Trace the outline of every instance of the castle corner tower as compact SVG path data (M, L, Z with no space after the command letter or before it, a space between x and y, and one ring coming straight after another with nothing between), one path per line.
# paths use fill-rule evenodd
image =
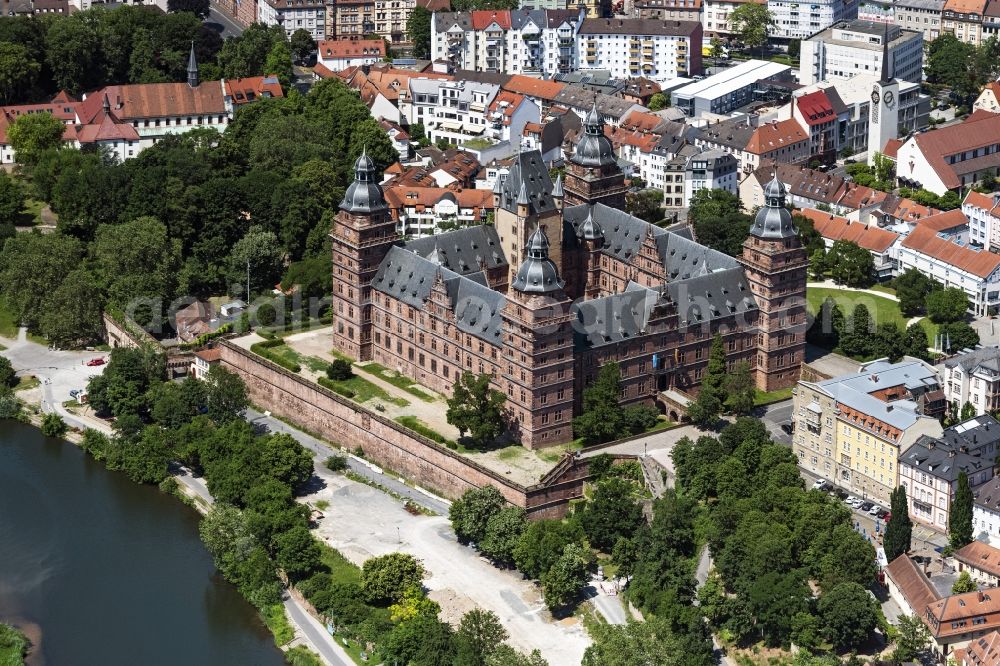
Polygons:
M334 322L333 343L336 349L358 361L372 360L371 282L389 249L398 239L395 223L392 219L381 187L378 183L377 172L374 162L364 151L355 164L355 180L348 186L331 234L333 249L333 300L332 305Z
M757 387L764 392L793 386L800 378L801 365L804 360L806 323L806 289L808 258L792 222L791 214L785 207L785 188L775 175L764 190L766 204L758 212L744 246L740 262L744 267L751 291L759 309L757 327L757 353L753 368Z
M584 133L577 144L573 154L568 161L564 186L566 206L601 203L613 208L623 210L625 206L625 191L624 176L618 164L611 142L604 134L604 124L595 104L584 120Z

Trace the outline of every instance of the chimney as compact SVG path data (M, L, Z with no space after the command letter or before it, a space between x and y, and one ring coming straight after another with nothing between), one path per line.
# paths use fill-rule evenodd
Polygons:
M951 458L955 457L956 453L957 452L953 449L950 449L948 453L948 457Z
M984 600L984 594L982 591L978 591L977 597L979 602L982 603Z
M888 406L887 404L886 411L888 412L892 412L894 408L895 407L891 404L889 404Z

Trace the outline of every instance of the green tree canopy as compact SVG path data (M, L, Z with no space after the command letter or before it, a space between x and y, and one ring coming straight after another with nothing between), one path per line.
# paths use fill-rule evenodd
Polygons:
M964 290L956 287L949 287L944 289L932 291L925 296L925 305L928 316L934 323L949 323L963 320L966 316L969 306L968 298Z
M30 167L36 163L43 152L49 149L59 148L62 144L65 125L58 119L48 112L20 114L7 129L7 135L18 163Z
M582 548L576 544L568 544L564 549L562 554L541 578L544 600L549 609L556 610L565 607L577 598L588 580L587 567L587 561Z
M768 9L766 5L751 3L747 3L736 8L729 16L729 25L731 30L745 46L751 49L761 47L767 43L770 30L775 23L773 15Z
M480 488L466 491L460 498L452 503L449 512L449 517L457 537L460 541L480 543L486 535L488 522L508 504L497 488L491 485L487 485Z
M949 544L956 550L972 542L973 538L973 496L965 470L959 472L955 494L952 500L949 516Z
M856 583L846 582L837 586L821 597L818 603L818 611L827 639L839 650L846 650L858 647L866 641L879 624L879 609L875 600L864 587Z
M411 11L407 21L407 35L410 41L413 45L413 57L421 59L430 57L431 41L431 12L422 6L416 6Z
M458 428L463 439L468 432L468 438L473 447L482 449L493 443L505 430L505 422L504 405L507 397L501 392L491 388L491 375L487 373L476 375L470 372L464 372L453 390L453 395L447 399L448 408L446 415L448 423Z
M865 287L871 284L874 276L874 261L870 252L851 241L843 240L838 240L833 245L826 259L827 264L830 268L831 275L835 282L851 287Z
M305 61L316 52L317 45L310 32L306 29L300 28L295 31L291 36L290 41L290 50L295 57L301 61Z
M890 563L910 549L912 530L912 523L908 514L908 505L905 488L900 486L891 492L891 516L886 528L883 543L887 559Z
M742 246L748 235L752 220L750 215L744 212L742 203L737 195L721 189L700 189L692 198L688 214L700 243L709 247L733 256L739 256L742 252Z
M419 586L425 574L424 568L413 556L402 553L392 553L367 560L362 567L361 584L366 598L372 603L387 604L401 600L408 589L414 586Z
M592 499L587 503L580 517L580 522L591 544L608 553L619 539L630 537L644 524L642 509L634 497L636 488L634 484L621 478L612 477L599 482L594 490Z

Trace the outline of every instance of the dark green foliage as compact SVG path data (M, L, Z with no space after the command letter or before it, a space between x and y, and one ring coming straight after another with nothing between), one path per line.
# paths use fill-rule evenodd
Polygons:
M430 57L431 41L431 12L424 7L419 6L412 9L407 21L407 35L409 39L413 44L413 57L420 59Z
M872 283L874 276L874 261L870 252L853 242L844 240L837 240L833 245L826 258L826 264L829 268L834 282L851 287L866 287Z
M947 323L960 321L964 319L967 313L969 306L968 298L964 290L954 287L933 291L925 296L925 305L928 317L935 323Z
M837 304L830 296L823 301L815 318L806 335L808 342L827 349L834 349L840 345L840 337L845 329L845 320L843 312Z
M353 376L352 365L349 361L342 359L336 359L329 364L326 370L327 377L332 380L341 381L349 379Z
M949 545L956 550L973 541L973 495L968 482L968 477L965 471L960 471L954 497L951 503L951 509L949 515Z
M514 563L514 552L526 527L527 522L524 510L519 507L505 507L491 516L486 525L485 533L479 545L479 549L484 555L500 565L509 566Z
M242 419L249 404L245 386L240 378L220 365L212 366L206 376L206 404L208 416L215 422L221 425L237 419Z
M598 483L593 493L593 497L587 504L580 517L580 523L591 544L602 551L609 552L619 539L632 536L644 522L641 507L634 497L636 488L634 484L619 478L609 478Z
M750 215L744 213L741 201L737 195L721 189L702 189L695 193L690 204L689 216L699 242L707 246L733 256L739 256L742 252L742 245L748 235L752 220Z
M345 470L348 468L348 461L346 456L340 455L333 455L326 458L325 465L331 472L337 472Z
M486 666L487 661L508 637L508 633L493 612L474 608L463 616L455 636L456 652L454 666Z
M839 345L844 354L857 358L871 357L873 350L873 338L872 334L875 330L869 311L864 304L859 303L855 307L843 330L839 336Z
M15 372L10 361L5 357L0 356L0 387L6 387L10 388L16 386L19 381L15 374Z
M303 579L319 568L321 555L320 547L308 529L301 524L277 535L274 540L277 564L284 570L293 581Z
M908 506L905 487L899 486L891 492L890 506L891 516L886 528L883 543L887 559L891 562L910 549L912 529L912 523L908 514Z
M117 417L145 414L150 404L149 388L162 382L165 375L165 362L163 356L152 350L136 349L129 349L118 347L111 352L109 361L102 374L92 378L88 384L88 398L92 407L99 413L109 413Z
M902 313L907 316L914 316L925 312L925 299L935 288L939 289L941 285L914 268L909 268L893 280L893 283Z
M65 435L68 427L60 415L54 413L44 414L41 426L41 433L47 437L59 438Z
M578 523L555 520L537 520L529 522L512 553L516 567L529 578L538 579L549 570L564 551L565 547L570 544L583 542L584 534Z
M487 373L476 375L470 372L464 372L453 390L453 395L447 399L448 408L446 415L448 423L458 428L461 437L466 438L474 448L484 448L492 443L502 434L505 428L504 413L505 395L491 387L492 376Z
M168 12L190 12L200 19L206 18L209 14L210 5L209 0L168 0Z
M849 582L840 584L820 598L817 608L826 638L839 650L843 651L861 646L878 625L880 612L877 603L863 586Z
M303 61L307 59L316 52L317 45L311 34L308 30L299 28L291 36L289 44L292 53L298 60Z
M641 432L655 424L657 418L655 410L645 405L634 405L624 409L620 408L619 401L621 394L621 375L620 366L613 362L602 366L595 381L583 391L583 413L573 419L574 435L587 439L588 444L600 443L624 437Z
M697 398L689 407L688 414L693 423L702 426L711 426L717 421L727 397L726 386L727 380L725 352L721 336L717 334L713 339L705 372Z
M481 542L486 535L487 525L492 517L505 507L507 502L496 488L490 484L481 488L467 491L457 500L452 503L449 512L449 517L456 535L461 542Z
M587 565L587 559L582 547L576 544L569 544L564 548L563 552L546 573L540 579L543 591L544 600L550 610L557 610L565 607L576 600L588 580Z
M980 338L978 333L968 324L962 321L949 323L938 326L938 332L941 337L946 352L955 353L967 348L971 349L980 343Z
M366 600L372 603L384 605L398 601L403 598L404 593L413 586L419 587L425 573L423 568L412 555L400 553L391 553L383 556L369 559L364 563L361 574L361 585Z

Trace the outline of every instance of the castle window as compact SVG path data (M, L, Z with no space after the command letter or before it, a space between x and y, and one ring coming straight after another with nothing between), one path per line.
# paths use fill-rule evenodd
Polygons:
M423 353L419 354L419 366L424 367L425 362L425 358Z

